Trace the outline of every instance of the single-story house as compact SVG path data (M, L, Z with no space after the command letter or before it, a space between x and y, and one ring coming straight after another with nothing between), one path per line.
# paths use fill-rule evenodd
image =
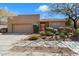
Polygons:
M61 19L62 20L49 19L45 19L41 20L40 17L40 15L38 14L34 14L32 15L22 15L16 16L12 16L8 18L8 32L21 33L33 33L33 24L38 24L40 28L40 31L44 30L47 26L54 27L56 28L59 27L65 26L65 21Z

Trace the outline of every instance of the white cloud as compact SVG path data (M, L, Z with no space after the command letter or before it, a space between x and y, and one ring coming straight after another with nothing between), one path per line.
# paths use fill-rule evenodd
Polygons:
M46 5L42 5L38 7L38 11L39 10L43 12L45 12L49 10L48 6Z
M7 10L8 10L8 7L5 6L4 9Z

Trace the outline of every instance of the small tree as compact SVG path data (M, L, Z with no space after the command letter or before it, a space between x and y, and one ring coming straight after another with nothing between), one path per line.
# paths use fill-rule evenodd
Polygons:
M6 17L6 19L3 21L7 21L7 19L9 16L15 16L17 15L13 12L7 9L3 8L1 9L0 10L0 26L1 24L3 19Z
M74 23L74 29L77 29L77 22L79 18L79 4L77 3L56 3L52 4L49 4L49 10L50 8L49 13L54 14L61 14L67 17L73 21Z

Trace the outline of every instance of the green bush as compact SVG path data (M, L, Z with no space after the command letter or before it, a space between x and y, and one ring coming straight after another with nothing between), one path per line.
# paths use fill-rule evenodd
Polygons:
M33 27L34 33L38 33L39 31L39 25L37 24L33 24Z
M40 37L38 36L40 35L34 34L28 39L31 40L36 40Z
M41 31L40 34L41 35L46 35L45 31Z
M52 32L48 31L46 31L46 35L49 36L50 36L54 35Z
M8 29L6 28L1 28L0 31L0 33L7 33L8 31Z

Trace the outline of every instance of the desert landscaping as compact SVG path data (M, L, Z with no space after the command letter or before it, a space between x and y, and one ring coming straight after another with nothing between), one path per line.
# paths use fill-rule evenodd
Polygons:
M13 33L8 33L0 34L0 43L1 41L0 45L1 49L0 50L0 55L3 56L21 56L19 55L26 56L38 56L36 55L41 56L49 56L47 55L52 56L78 56L79 54L79 43L78 39L76 42L76 40L72 40L71 37L74 37L75 39L79 37L75 35L79 33L77 32L71 31L72 30L71 28L65 27L64 29L62 28L59 29L63 29L63 31L57 31L55 28L55 30L52 28L49 27L45 30L47 31L42 31L37 34L28 34L30 35L25 34ZM67 32L69 33L65 34L64 30L66 28L65 32L67 30L68 31L69 31L71 32ZM59 34L63 32L64 34L60 35L62 34ZM51 31L52 29L52 33Z

